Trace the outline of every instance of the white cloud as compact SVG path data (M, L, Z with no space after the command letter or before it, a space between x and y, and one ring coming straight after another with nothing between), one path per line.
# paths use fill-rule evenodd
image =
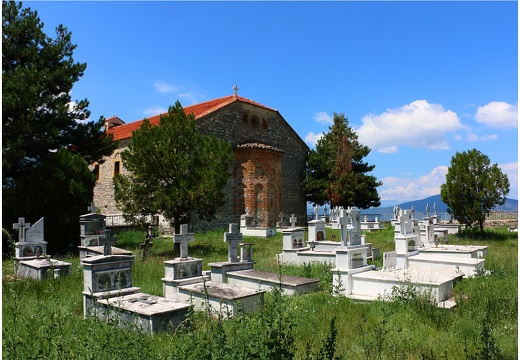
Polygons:
M314 116L314 120L324 125L334 124L333 123L333 117L329 115L325 112L316 112Z
M420 199L439 194L440 192L440 187L445 181L448 168L447 166L438 166L429 173L423 176L416 178L409 178L389 177L382 179L383 184L381 190L377 190L382 200L386 200L397 199L402 202Z
M160 106L154 106L144 110L143 113L146 116L154 116L160 114L166 113L169 110L165 108Z
M485 141L493 141L498 139L498 135L494 134L485 134L481 136L477 135L477 134L472 132L468 132L466 135L466 139L464 139L468 142Z
M191 93L179 93L178 96L181 99L183 99L191 103L191 104L195 104L196 102L195 95Z
M162 81L159 81L153 84L157 92L162 93L173 93L178 91L178 88L173 85Z
M323 133L315 134L312 132L310 132L305 138L305 142L315 148L318 141L322 138L324 134Z
M356 130L361 143L379 152L397 152L400 146L407 146L415 148L424 148L432 150L448 149L447 134L465 128L455 112L444 109L442 105L429 103L425 100L417 100L411 103L395 109L390 109L379 115L369 114L362 118L362 126Z
M507 197L509 198L518 199L518 162L516 162L512 163L498 164L498 165L501 169L503 173L507 175L510 185L510 191Z
M507 102L498 102L494 101L486 105L477 108L477 111L475 115L475 120L480 123L492 128L498 128L509 129L518 127L518 106L506 103Z

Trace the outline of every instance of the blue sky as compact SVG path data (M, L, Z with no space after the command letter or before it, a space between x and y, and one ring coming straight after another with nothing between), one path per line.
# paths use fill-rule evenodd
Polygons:
M384 183L378 190L384 205L425 198L439 193L452 157L456 153L476 148L485 154L509 176L511 190L508 197L518 200L518 2L166 2L27 2L23 5L37 11L49 35L60 22L72 32L72 42L78 45L74 53L74 60L87 63L86 73L73 88L72 99L90 99L91 120L116 115L128 123L164 111L178 99L184 106L232 94L234 84L238 84L240 95L276 109L311 148L323 132L327 132L334 112L344 113L364 144L373 149L366 160L376 166L372 174Z

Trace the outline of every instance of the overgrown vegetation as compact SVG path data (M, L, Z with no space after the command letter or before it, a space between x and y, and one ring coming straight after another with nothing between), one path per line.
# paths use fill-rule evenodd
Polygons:
M436 308L431 303L408 288L397 289L395 301L358 302L342 297L332 297L332 274L326 266L315 264L278 267L274 254L281 252L281 234L269 239L245 238L254 244L254 257L259 269L317 278L321 280L320 290L312 294L289 297L283 295L278 288L266 295L264 307L256 313L241 314L230 320L193 311L190 316L191 326L150 336L134 329L120 329L112 322L104 322L92 318L84 319L82 302L83 272L77 257L63 258L73 264L72 273L67 277L37 281L17 279L13 276L13 260L3 261L2 306L2 351L4 359L296 359L516 359L518 350L518 257L517 234L503 229L486 229L486 236L482 240L472 231L448 238L450 243L488 245L489 251L486 260L487 273L459 282L454 289L458 306L450 310ZM173 245L170 238L155 238L151 253L143 263L139 247L145 236L144 232L119 233L117 245L133 251L136 256L133 272L134 285L151 294L162 295L163 261L172 259ZM226 261L228 245L223 242L224 229L196 235L189 247L190 256L204 258L204 268L211 261ZM382 252L393 250L393 228L366 235L367 240Z

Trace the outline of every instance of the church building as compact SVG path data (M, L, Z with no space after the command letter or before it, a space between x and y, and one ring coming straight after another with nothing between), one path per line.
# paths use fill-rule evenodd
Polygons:
M217 214L215 219L209 223L201 221L194 217L191 224L197 229L204 229L220 227L226 228L230 222L239 223L241 215L248 213L253 216L255 225L262 227L274 227L283 213L286 223L290 214L295 214L302 226L306 218L306 200L302 185L304 174L308 147L277 110L238 95L236 94L184 107L185 114L194 114L197 130L204 134L212 134L231 144L235 159L230 179L224 191L226 195L225 203ZM94 192L94 202L104 215L121 215L120 211L115 204L112 178L117 174L125 172L120 155L131 140L132 132L141 126L143 120L127 123L115 116L105 120L105 131L112 134L114 141L120 142L116 151L101 164L93 164L98 177ZM160 114L148 119L152 125L159 125ZM168 224L164 221L160 225L168 229Z

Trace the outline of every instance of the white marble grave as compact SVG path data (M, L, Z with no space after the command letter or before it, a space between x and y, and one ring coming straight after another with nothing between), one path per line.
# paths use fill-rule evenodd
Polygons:
M141 293L140 288L132 286L132 268L134 260L134 256L109 254L110 250L110 236L107 232L104 239L107 246L103 255L87 257L81 263L84 270L83 304L84 312L84 317L95 316L105 320L111 320L123 327L134 327L140 330L151 333L171 329L175 330L185 319L191 305L187 303L175 301L152 295Z
M18 230L19 234L18 240L15 244L15 257L14 262L15 272L19 278L30 278L40 280L50 277L58 277L70 273L71 263L53 259L47 254L47 243L44 239L44 218L39 219L33 226L25 222L25 218L19 218L18 223L13 224L13 229Z
M240 231L243 235L247 236L251 236L267 238L276 235L276 227L262 227L256 226L254 220L254 216L248 213L241 215L240 224Z

